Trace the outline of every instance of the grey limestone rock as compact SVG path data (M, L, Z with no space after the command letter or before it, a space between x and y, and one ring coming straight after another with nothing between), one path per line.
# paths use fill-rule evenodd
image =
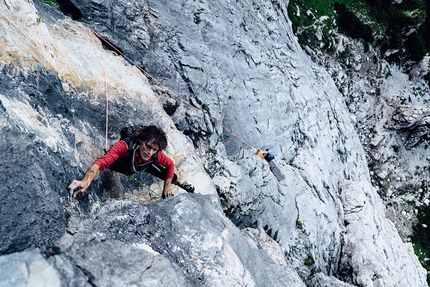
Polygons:
M71 18L38 1L7 0L0 3L2 51L0 55L0 120L1 166L0 215L5 219L0 226L0 262L13 269L2 277L2 281L36 285L43 278L52 278L52 286L111 286L121 284L150 286L267 286L386 286L426 286L426 274L408 244L403 243L391 222L385 218L385 209L371 183L365 155L341 95L324 68L314 64L299 46L288 19L287 4L279 1L88 1L72 0L66 12ZM120 130L124 125L156 123L166 131L170 142L166 152L175 162L178 175L196 186L195 195L175 189L176 196L162 201L125 176L103 171L84 196L69 200L66 187L72 179L81 177L89 165L118 139ZM278 167L286 179L278 181L266 162L256 156L253 146L275 153ZM145 73L102 43L88 28L92 29L149 72ZM153 190L160 191L163 183L145 175L136 175ZM27 266L43 266L42 272L29 272ZM154 77L164 83L155 85ZM172 91L190 104L176 98ZM227 126L230 132L214 122Z
M398 130L406 134L405 146L410 149L428 138L428 134L430 130L430 109L421 106L399 105L396 109L392 115L391 119L386 123L386 127L391 129Z

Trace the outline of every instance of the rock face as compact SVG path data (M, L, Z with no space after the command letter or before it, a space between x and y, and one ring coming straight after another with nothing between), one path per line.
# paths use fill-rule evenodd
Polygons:
M3 286L120 286L124 285L129 286L192 286L191 282L180 272L179 267L163 257L142 249L114 241L98 242L76 244L71 246L60 255L58 254L52 256L47 260L38 253L33 251L27 251L12 254L1 257L0 262L3 272L0 278ZM61 238L61 241L71 240L68 238Z
M419 106L400 105L396 109L392 116L391 120L386 125L386 127L392 129L401 131L407 134L407 138L405 142L405 146L409 149L414 147L421 142L426 140L429 138L427 136L430 130L430 109Z
M426 274L413 253L412 246L402 242L393 224L385 218L383 205L371 183L363 149L349 120L349 114L340 94L324 69L312 63L298 45L289 25L286 3L275 1L216 2L194 1L73 1L61 4L67 16L40 2L7 0L0 3L1 53L0 115L1 119L1 186L0 265L10 271L0 276L0 286L44 286L83 286L426 286ZM174 159L179 176L196 185L196 195L176 190L177 196L160 202L155 195L124 176L105 170L79 200L67 199L67 185L72 179L81 177L92 161L117 140L120 127L131 124L158 124L169 136L168 154ZM275 153L278 169L286 177L278 181L266 162L255 155L256 148ZM136 175L137 179L157 192L163 183L146 175ZM124 57L121 53L146 70L144 75ZM114 53L104 38L118 49ZM104 39L97 39L92 30Z

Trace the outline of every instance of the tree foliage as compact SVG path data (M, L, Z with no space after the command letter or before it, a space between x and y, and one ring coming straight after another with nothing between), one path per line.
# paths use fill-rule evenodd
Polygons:
M348 10L344 3L334 3L334 8L338 15L338 19L337 19L340 32L345 34L353 38L359 38L369 43L372 43L374 39L372 34L372 30L370 26L363 23L361 21L354 13Z
M404 63L410 60L416 61L420 59L430 51L430 38L428 34L430 30L430 22L427 16L430 12L430 1L422 0L404 0L397 4L391 0L360 0L356 1L346 0L291 0L289 6L289 14L295 33L300 31L299 40L301 44L305 43L308 45L313 42L318 46L318 42L308 38L315 38L314 33L306 31L324 15L335 19L340 32L352 38L361 39L379 48L383 54L390 49L390 56L388 60L400 63Z
M54 7L58 9L60 8L59 5L56 0L40 0L41 2L49 5Z

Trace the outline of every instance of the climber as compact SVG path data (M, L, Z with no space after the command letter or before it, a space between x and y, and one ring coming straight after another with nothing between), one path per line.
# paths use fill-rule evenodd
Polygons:
M137 126L140 128L132 134L123 135L123 131L134 127L124 128L121 132L121 139L108 151L101 157L95 160L92 166L86 172L84 176L81 180L73 180L69 186L69 195L75 198L79 194L85 192L93 180L105 169L113 170L128 175L143 171L152 174L165 181L162 195L162 199L172 196L171 184L175 184L190 193L194 193L194 187L190 184L185 182L181 183L174 171L174 163L163 151L167 146L167 138L165 132L155 126Z

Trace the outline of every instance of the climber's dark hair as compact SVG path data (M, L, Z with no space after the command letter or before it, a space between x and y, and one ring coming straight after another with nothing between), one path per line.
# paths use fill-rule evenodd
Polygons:
M157 127L153 125L149 125L151 126L145 126L136 136L137 140L145 142L146 141L152 141L158 146L160 150L165 150L167 147L167 137L164 131Z

